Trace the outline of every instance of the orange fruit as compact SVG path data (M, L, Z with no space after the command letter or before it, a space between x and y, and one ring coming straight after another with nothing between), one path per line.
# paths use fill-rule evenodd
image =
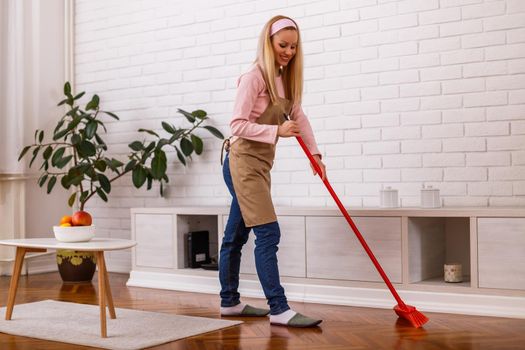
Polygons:
M60 221L60 226L62 226L62 224L67 224L65 223L70 224L67 226L71 226L72 224L72 217L68 215L66 215L62 217Z
M61 223L60 226L63 227L71 227L72 226L71 223L66 223L68 222L64 223Z

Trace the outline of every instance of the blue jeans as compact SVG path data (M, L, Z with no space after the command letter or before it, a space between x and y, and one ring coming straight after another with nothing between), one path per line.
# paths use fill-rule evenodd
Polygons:
M256 235L255 246L255 260L257 273L270 308L270 313L274 316L290 309L288 305L284 290L280 283L277 258L278 244L280 240L280 229L277 222L250 227L246 227L242 217L240 207L236 197L229 166L229 158L227 153L223 167L223 175L227 186L233 198L231 204L229 217L225 230L220 252L219 267L219 277L221 285L220 297L222 307L231 307L240 303L240 296L238 292L241 249L248 239L251 228Z

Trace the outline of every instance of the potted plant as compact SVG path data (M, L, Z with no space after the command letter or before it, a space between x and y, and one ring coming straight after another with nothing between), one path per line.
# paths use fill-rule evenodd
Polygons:
M180 162L185 166L193 153L199 155L203 152L204 144L202 139L193 133L198 129L205 129L217 138L224 139L222 133L214 127L202 124L208 119L206 111L198 110L191 112L177 109L191 125L187 128L181 128L164 121L160 124L167 136L163 137L153 130L138 129L146 137L129 143L130 151L125 160L116 159L107 155L108 147L103 139L101 131L107 131L102 116L120 120L116 114L101 109L99 96L95 94L82 110L77 101L84 96L84 92L73 94L70 83L66 82L64 86L65 99L59 102L58 106L66 105L68 110L59 120L53 132L51 141L46 141L44 130L35 130L33 143L24 147L20 153L18 161L27 155L31 155L30 168L40 154L40 168L41 174L37 181L40 187L46 186L47 193L51 192L58 182L64 189L72 192L67 202L71 208L78 202L78 211L71 216L67 215L60 220L60 226L91 225L91 215L84 210L87 202L96 195L106 202L112 190L112 183L125 175L130 173L134 187L139 188L145 185L149 191L154 182L158 182L161 196L164 192L164 187L168 182L166 148L174 149ZM63 270L75 269L86 262L91 273L90 281L95 270L94 256L84 252L58 251L57 258L60 273L64 280Z

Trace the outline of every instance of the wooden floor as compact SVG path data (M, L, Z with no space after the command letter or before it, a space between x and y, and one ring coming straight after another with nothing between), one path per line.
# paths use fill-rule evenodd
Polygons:
M495 350L516 349L525 349L525 319L513 319L425 313L431 320L423 329L415 329L398 319L392 310L297 303L292 302L291 306L299 312L324 319L320 327L312 329L292 329L269 325L268 318L245 319L242 325L150 348L157 350L190 350L194 349L211 350L217 349L290 350L400 349L442 350L447 349L491 349ZM215 295L126 287L127 274L110 274L110 281L116 307L215 318L219 318L219 298ZM16 303L30 302L48 299L96 304L96 281L86 285L63 284L57 273L21 277ZM15 336L0 333L0 350L34 350L89 349L93 348ZM2 307L6 305L9 277L0 277L0 298ZM265 300L246 298L242 300L261 307L265 306Z

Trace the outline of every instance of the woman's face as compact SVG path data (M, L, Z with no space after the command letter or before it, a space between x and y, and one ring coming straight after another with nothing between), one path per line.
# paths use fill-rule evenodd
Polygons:
M278 32L272 36L272 44L274 52L276 64L278 66L287 66L290 61L296 53L297 47L298 35L296 30L292 29L285 29Z

